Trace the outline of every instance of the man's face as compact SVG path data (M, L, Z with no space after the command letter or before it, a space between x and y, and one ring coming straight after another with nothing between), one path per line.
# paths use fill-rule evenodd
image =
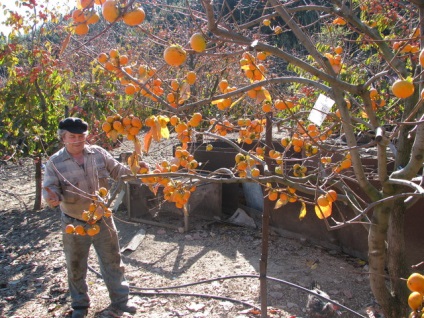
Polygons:
M84 148L85 144L86 136L85 134L79 134L68 132L67 131L63 137L63 141L68 152L72 154L78 154L82 152Z

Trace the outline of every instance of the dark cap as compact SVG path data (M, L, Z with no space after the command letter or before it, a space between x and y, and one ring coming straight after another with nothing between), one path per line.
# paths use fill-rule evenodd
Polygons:
M72 133L78 134L82 134L86 132L88 128L88 123L84 121L79 118L73 117L69 117L60 121L59 125L59 129L67 130L68 131Z

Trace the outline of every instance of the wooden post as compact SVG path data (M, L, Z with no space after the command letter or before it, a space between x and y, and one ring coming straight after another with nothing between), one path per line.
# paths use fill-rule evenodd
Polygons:
M269 222L271 206L271 202L264 198L264 209L262 217L262 247L259 268L260 273L259 277L260 281L261 314L261 318L267 318L267 264L269 244ZM266 154L268 154L270 149L272 148L272 113L267 113L266 120L266 133L265 137L266 149ZM269 168L271 165L271 161L267 155L265 159Z
M38 157L34 159L35 169L35 173L36 193L33 209L36 211L40 210L42 205L42 161L41 157Z

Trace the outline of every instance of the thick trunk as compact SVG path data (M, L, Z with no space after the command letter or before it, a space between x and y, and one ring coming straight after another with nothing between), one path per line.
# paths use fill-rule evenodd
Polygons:
M387 310L390 306L390 298L391 296L386 286L384 275L386 254L386 239L388 227L390 212L389 207L377 207L374 211L372 218L372 224L370 228L368 239L369 250L368 255L369 259L370 281L370 286L377 301L382 307L387 318Z
M403 275L404 268L399 263L403 256L403 245L404 240L403 233L403 216L401 216L400 209L396 208L397 212L393 210L393 206L386 205L375 208L372 218L372 225L370 228L368 240L369 250L370 285L377 302L381 305L385 318L393 318L406 317L407 313L403 310L407 309L405 294L403 294L405 282L399 280L399 275ZM386 267L386 257L388 258L389 270L389 276L393 278L394 285L391 292L388 287L388 278L385 271ZM388 248L389 252L387 253L387 242L389 243ZM398 225L393 223L399 222Z
M391 301L396 304L398 304L393 306L401 311L402 307L405 311L396 313L397 317L407 316L407 308L406 301L408 298L409 293L405 281L398 278L404 278L409 276L408 268L407 268L405 260L405 235L404 231L405 209L404 205L400 202L394 204L390 217L388 233L388 255L387 264L390 277L392 292L393 296Z

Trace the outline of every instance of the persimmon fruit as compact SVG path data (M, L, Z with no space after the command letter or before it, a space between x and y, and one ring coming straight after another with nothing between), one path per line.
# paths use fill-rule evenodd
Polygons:
M112 129L112 127L110 123L108 122L104 122L102 125L102 130L107 133L108 132Z
M255 168L251 169L251 176L254 177L258 177L260 174L260 170L258 168Z
M351 167L352 165L352 163L350 159L344 159L340 164L340 168L343 169L347 169Z
M256 56L258 60L262 61L266 59L267 55L266 53L261 51L262 52L258 52Z
M75 232L74 232L75 234L83 236L86 235L86 232L83 226L82 225L79 225L75 226Z
M196 79L196 77L197 77L195 72L193 71L191 71L187 73L186 78L187 82L189 85L193 85L195 83Z
M201 121L203 117L201 113L197 112L195 113L193 113L192 118L194 120L197 122L200 122Z
M127 55L120 55L119 58L119 64L122 66L127 65L129 61L129 59Z
M91 227L86 230L86 234L90 236L93 236L99 233L100 231L100 226L97 224L93 224Z
M129 134L128 137L131 138L130 135L135 136L139 133L140 129L140 128L132 126L128 131Z
M100 19L99 15L95 12L90 12L85 16L86 20L86 23L89 24L96 24Z
M266 113L272 112L272 104L268 102L266 102L262 104L262 111Z
M120 12L117 1L113 0L108 0L103 3L102 8L102 14L104 18L107 22L113 23L114 22L119 18L120 14Z
M123 14L123 22L128 25L131 26L136 26L141 24L145 19L145 11L140 7Z
M90 220L91 216L91 215L90 211L83 211L81 215L81 217L85 222L86 220L86 222Z
M315 212L318 218L321 219L328 218L332 213L332 203L330 203L326 206L323 206L315 205Z
M281 26L277 26L276 28L275 26L274 32L276 35L280 34L284 31L283 30Z
M346 25L346 21L342 18L340 17L338 17L334 19L332 23L336 25L342 25L340 26Z
M92 0L80 0L80 4L82 8L83 9L93 7L94 3L94 1Z
M284 110L289 108L293 108L294 107L294 103L290 100L286 99L287 100L283 100L277 99L274 103L274 107L279 110Z
M408 298L408 304L412 310L418 310L422 307L423 301L423 295L419 292L415 291L411 293Z
M75 232L75 228L73 224L68 224L65 228L65 233L69 234L73 234Z
M336 46L338 47L334 48L334 52L337 54L342 54L343 52L343 48L340 46Z
M391 88L392 92L397 98L401 98L402 99L410 97L414 92L414 87L413 83L407 80L397 79L393 84Z
M117 49L111 49L109 52L109 54L110 58L114 59L119 58L119 53Z
M173 79L172 79L170 84L172 89L175 91L179 91L178 90L180 86L179 82L177 81L179 80Z
M78 9L77 9L72 12L72 18L75 23L82 23L86 22L86 18L82 10Z
M104 197L106 197L108 193L108 191L105 187L101 187L101 189L100 187L98 191L99 195L99 196Z
M198 32L199 33L194 33L190 38L190 47L195 51L200 53L201 52L205 51L207 44L205 39L202 33Z
M78 23L74 28L74 30L75 34L80 35L86 35L89 31L89 27L87 23Z
M220 89L221 92L226 92L224 91L228 88L229 84L227 80L226 79L222 79L219 83L218 85Z
M139 118L135 116L135 118L134 116L131 120L131 125L138 128L142 128L142 121L139 119L141 118Z
M325 195L320 195L317 199L317 203L320 207L324 207L328 206L330 202L326 197Z
M186 130L187 130L188 127L187 124L186 124L182 122L181 122L177 124L175 128L175 130L177 133L181 133Z
M125 87L125 92L127 95L131 95L135 94L136 90L136 88L134 84L131 83L129 84Z
M106 61L104 65L105 69L109 71L115 71L117 68L111 63L113 62L107 61Z
M169 92L171 93L168 93L166 98L169 103L174 103L176 99L176 97L174 93L173 92Z
M326 198L329 202L333 202L337 200L337 196L338 196L336 191L334 190L329 190L326 194L325 196Z
M183 64L185 62L187 54L186 51L180 46L175 44L166 48L163 54L164 59L167 64L171 66L179 66Z
M112 125L113 129L117 130L117 131L121 130L123 126L122 125L121 121L115 120L117 121L114 121Z
M423 66L424 68L424 49L422 50L421 51L419 55L419 62L422 68Z
M279 196L278 192L274 190L270 190L268 195L268 199L271 201L275 201L277 200Z
M418 273L413 273L408 277L407 282L407 286L411 291L422 292L424 293L424 276Z

